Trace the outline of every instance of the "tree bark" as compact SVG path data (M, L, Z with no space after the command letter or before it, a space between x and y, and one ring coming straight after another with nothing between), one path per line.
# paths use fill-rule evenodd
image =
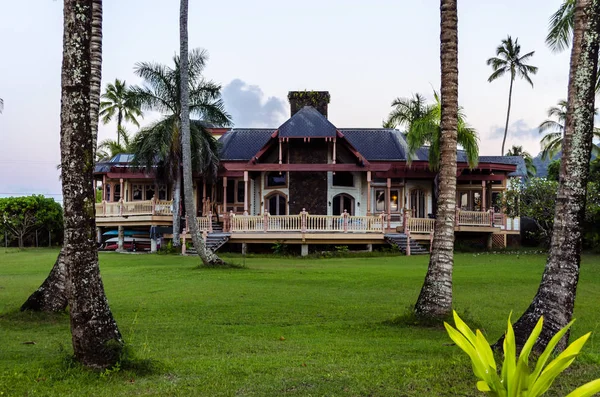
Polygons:
M419 316L429 318L443 318L450 314L452 307L452 280L455 218L456 198L456 178L457 166L456 162L457 144L458 110L458 27L457 0L441 0L441 120L441 149L439 179L439 194L437 200L437 210L432 247L429 265L423 286L415 306L415 313Z
M101 0L93 0L92 5L92 36L90 41L91 61L90 94L90 121L92 132L93 146L94 152L93 159L96 159L97 137L99 114L99 103L101 87L102 53L102 19L103 9ZM65 310L68 303L65 283L66 279L64 262L62 261L63 253L62 248L57 259L48 277L42 284L27 300L21 307L21 311L29 310L34 311L56 312Z
M567 114L564 132L563 150L550 251L539 288L530 306L514 325L516 344L522 347L540 316L544 316L544 324L542 332L535 345L536 351L542 351L554 335L572 319L574 305L579 274L582 239L582 227L585 211L587 182L593 133L594 104L595 98L594 94L598 57L598 46L600 30L600 0L578 0L575 9L575 25L570 67ZM558 344L558 349L563 350L568 342L568 335ZM502 338L495 346L501 346Z
M93 0L64 0L64 24L61 103L61 167L64 213L64 236L63 259L66 270L66 287L69 306L72 341L75 358L88 368L101 369L114 365L119 359L123 344L120 332L110 310L105 294L98 264L98 256L95 238L95 194L93 186L94 149L91 116L91 48Z
M507 134L509 122L510 112L511 108L512 94L513 85L515 76L511 72L511 78L509 90L508 104L506 121L505 125L505 129L504 133L502 146L501 151L501 156L505 156L504 148L505 150L505 145Z
M180 220L180 213L181 191L181 186L182 174L181 167L178 167L177 174L174 187L173 188L173 246L176 247L180 246L180 227L181 229Z
M184 201L187 221L186 223L191 235L193 244L204 266L217 266L225 264L219 257L206 246L200 233L196 217L196 210L193 198L193 182L191 152L191 140L189 110L189 81L188 58L188 30L187 26L188 18L188 0L181 0L180 11L180 64L181 122L180 120L182 139L183 165L184 197Z

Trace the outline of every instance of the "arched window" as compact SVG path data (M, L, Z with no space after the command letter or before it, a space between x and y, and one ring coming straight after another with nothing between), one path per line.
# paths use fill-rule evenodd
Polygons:
M108 202L110 202L111 190L111 184L109 183L107 183L105 189L105 196L104 200Z
M265 197L266 209L271 215L287 215L287 203L286 196L278 192L275 192Z
M410 207L412 211L412 216L419 218L425 218L426 212L426 206L425 193L420 189L413 189L410 193Z
M339 194L334 196L332 200L332 215L340 215L344 213L345 209L349 215L354 215L354 198L347 194Z

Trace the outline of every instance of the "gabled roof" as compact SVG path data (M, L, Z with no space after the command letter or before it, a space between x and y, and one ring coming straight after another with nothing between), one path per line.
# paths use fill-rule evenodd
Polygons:
M275 131L275 129L232 129L223 135L219 140L222 146L221 149L221 159L230 161L241 160L249 161L259 150L265 146Z
M337 129L327 118L314 108L309 106L305 106L279 127L279 137L286 138L320 137L318 138L331 137L336 137Z
M391 129L339 129L344 136L356 149L360 153L369 161L386 160L392 160L397 161L406 159L407 152L407 145L402 133L400 131Z

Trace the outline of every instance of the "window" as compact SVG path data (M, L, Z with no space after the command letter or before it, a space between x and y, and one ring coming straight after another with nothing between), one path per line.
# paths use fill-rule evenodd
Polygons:
M114 201L116 202L120 201L121 197L121 185L119 184L115 184L114 187Z
M426 208L425 196L424 192L420 189L413 189L410 194L410 207L412 211L412 216L418 218L425 218Z
M106 184L105 191L105 196L104 200L108 202L109 201L110 201L111 184Z
M354 175L350 172L336 172L333 176L333 185L336 186L353 187L354 185Z
M286 204L286 199L284 195L280 194L274 194L266 198L268 199L266 200L267 204L267 211L272 215L286 215L287 211Z
M464 210L473 211L482 211L482 199L483 199L481 191L475 190L470 191L459 191L457 194L457 205L460 209Z
M143 189L144 185L137 184L133 184L132 187L132 201L136 201L143 200Z
M167 186L163 184L158 186L158 199L161 200L167 200Z
M245 182L242 180L238 181L237 182L237 202L240 203L244 203L245 189Z
M270 172L266 174L266 187L283 187L287 186L287 182L286 179L287 173L271 172Z
M332 212L333 215L342 215L346 210L349 215L354 215L354 198L347 194L339 194L334 196L332 202L333 200L332 207L333 205Z
M155 189L154 185L145 185L145 198L146 200L150 200L154 197L155 193Z
M375 194L376 212L384 212L386 208L385 207L385 190L383 189L377 189L376 191L375 189Z
M464 192L459 192L458 205L460 209L464 209L465 210L468 208L469 204L469 194L470 193L462 191Z
M399 212L399 191L397 190L391 190L390 193L391 194L390 201L390 208L391 212Z
M233 181L229 181L229 182L226 189L227 201L228 204L233 204L235 199L235 181L231 180Z

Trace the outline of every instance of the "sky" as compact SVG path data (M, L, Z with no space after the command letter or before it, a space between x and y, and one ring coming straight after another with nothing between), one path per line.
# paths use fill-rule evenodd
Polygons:
M439 40L439 0L305 0L298 2L275 0L238 0L203 2L191 0L189 6L189 46L205 48L211 55L204 76L220 84L227 109L237 127L277 127L290 115L286 92L296 90L326 90L330 92L329 118L336 127L379 127L390 111L392 99L421 93L431 100L440 83ZM61 187L56 166L60 161L59 141L60 121L60 80L62 53L62 2L54 0L0 0L0 98L5 99L0 121L0 195L45 194L60 200ZM469 122L479 133L481 155L500 155L508 99L509 77L490 83L486 81L492 70L486 63L505 36L519 37L523 53L536 50L530 64L540 67L532 87L522 79L515 82L507 146L521 145L535 156L540 150L537 127L546 117L546 110L567 95L569 52L554 54L544 45L549 16L558 8L562 0L459 0L459 101ZM104 0L102 87L116 78L123 79L129 84L141 84L133 69L136 62L150 61L170 65L179 48L179 2L175 0ZM99 127L99 139L116 138L116 127L113 123ZM141 126L159 118L160 114L146 113Z

